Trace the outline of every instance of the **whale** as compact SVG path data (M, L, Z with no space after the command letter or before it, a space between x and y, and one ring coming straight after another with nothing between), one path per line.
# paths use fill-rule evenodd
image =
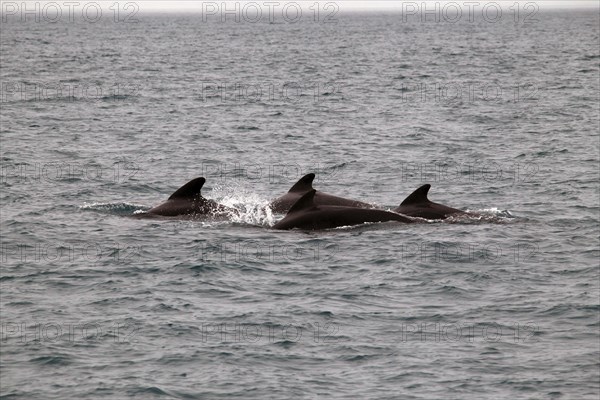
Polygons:
M273 226L274 229L283 230L297 229L306 230L318 230L334 228L344 226L358 225L370 222L377 222L396 221L404 223L416 222L407 217L394 212L376 209L360 208L336 205L320 205L315 202L317 191L313 189L300 197L289 210L285 217Z
M310 191L314 190L312 184L315 177L315 173L308 173L297 181L286 194L274 200L270 203L271 210L276 213L287 213L294 204L304 195ZM317 205L323 205L340 206L360 208L374 208L374 206L370 204L355 200L347 199L325 193L317 190L312 202Z
M229 215L235 210L217 203L213 200L207 199L202 196L201 190L206 180L204 177L198 177L189 181L178 189L164 202L143 213L134 215L138 217L174 217L185 216L194 218L204 216L224 217Z
M445 219L452 215L461 215L468 214L467 212L440 204L430 201L427 196L431 186L430 184L425 184L417 189L412 193L396 208L392 211L408 216L422 218L430 220Z

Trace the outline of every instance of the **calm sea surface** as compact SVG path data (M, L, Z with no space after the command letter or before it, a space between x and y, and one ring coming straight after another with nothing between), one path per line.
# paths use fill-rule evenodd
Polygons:
M1 228L2 232L0 390L1 399L204 398L597 399L600 393L599 160L599 12L522 10L490 21L492 15L421 21L418 15L332 12L321 2L318 20L307 5L296 23L289 14L252 23L250 14L221 22L218 15L142 14L121 7L117 22L109 3L101 3L103 15L69 18L66 9L55 24L49 8L39 19L4 13L1 30ZM264 207L307 172L316 172L316 189L393 208L422 183L431 183L431 200L488 215L484 219L412 225L386 223L311 233L269 229L279 218ZM162 202L181 185L199 175L208 179L202 194L243 211L241 217L225 222L138 220L126 216Z

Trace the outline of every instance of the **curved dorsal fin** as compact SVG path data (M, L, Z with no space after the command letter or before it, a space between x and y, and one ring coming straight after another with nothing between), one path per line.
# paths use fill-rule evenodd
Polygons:
M309 173L298 180L296 184L294 184L290 190L287 192L304 192L309 191L313 189L312 184L313 181L315 177L315 173Z
M172 194L168 199L187 198L192 198L197 196L201 196L201 189L205 182L205 177L199 177L190 181L181 187Z
M311 189L310 191L306 193L295 202L288 212L290 214L302 210L314 207L315 206L314 202L314 198L316 191L315 189Z
M431 184L425 184L417 189L406 198L401 204L401 206L409 205L411 204L426 203L430 202L427 196L428 192L431 187Z

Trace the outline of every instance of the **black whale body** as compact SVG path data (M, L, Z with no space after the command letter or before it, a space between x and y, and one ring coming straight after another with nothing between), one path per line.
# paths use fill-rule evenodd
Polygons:
M209 199L204 198L201 194L201 190L206 180L204 177L198 177L188 182L177 190L164 202L152 208L146 212L134 215L139 218L148 217L189 217L193 218L204 217L225 217L231 214L234 210Z
M277 229L289 229L296 227L303 229L324 229L341 226L361 224L367 222L399 221L409 223L414 221L406 217L417 217L431 220L444 219L452 215L470 214L464 211L433 202L428 199L427 195L432 185L426 184L417 189L406 198L393 212L375 209L371 204L330 195L313 189L312 185L315 175L311 173L301 178L285 195L278 198L270 204L274 212L287 212L286 216L273 227ZM230 208L202 196L201 190L206 180L201 176L188 182L177 190L164 202L152 208L146 212L133 215L138 218L151 217L184 217L188 218L215 217L227 217L235 213L235 209Z
M272 227L276 229L286 230L290 229L317 230L334 228L344 226L358 225L369 222L377 222L396 221L406 223L415 222L409 218L394 212L375 209L369 209L343 206L329 205L317 205L314 200L316 195L316 190L312 189L301 197L290 209L286 216Z
M287 213L290 209L303 195L314 189L313 189L312 184L315 177L315 173L309 173L298 180L286 194L272 201L270 205L273 212L280 213ZM319 205L323 205L340 206L360 208L374 208L371 204L365 203L360 201L348 199L328 194L317 190L314 199L314 204Z
M393 210L395 212L412 217L417 217L430 220L445 219L452 215L463 215L468 214L467 212L430 201L427 196L428 192L431 187L431 184L425 184L417 189L412 193L402 202L400 206Z

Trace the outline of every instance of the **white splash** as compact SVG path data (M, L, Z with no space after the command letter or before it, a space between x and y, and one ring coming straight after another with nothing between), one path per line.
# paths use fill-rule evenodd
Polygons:
M266 199L255 193L251 192L243 187L234 187L230 186L226 187L217 186L212 190L211 197L221 204L228 207L233 208L237 211L230 216L231 222L267 226L271 226L275 224L276 218L269 206L270 200Z

